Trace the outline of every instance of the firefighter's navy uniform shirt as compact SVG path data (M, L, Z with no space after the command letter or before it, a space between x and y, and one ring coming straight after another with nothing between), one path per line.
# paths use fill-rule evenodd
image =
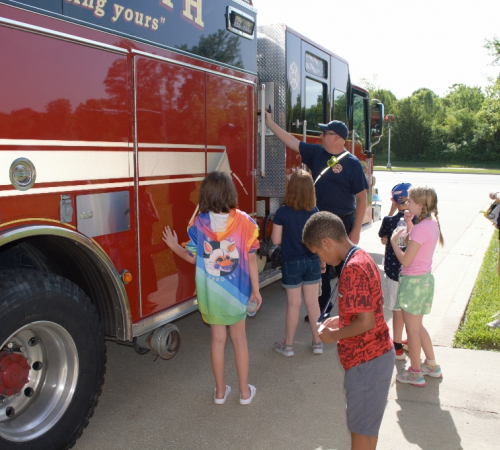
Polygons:
M368 188L368 184L360 161L352 154L348 153L333 168L329 168L321 177L318 181L315 186L317 201L317 206L320 211L329 211L339 216L343 216L353 213L355 209L355 195ZM300 142L299 148L303 163L309 167L312 173L313 180L316 180L320 173L328 166L327 162L333 155L329 153L320 145Z

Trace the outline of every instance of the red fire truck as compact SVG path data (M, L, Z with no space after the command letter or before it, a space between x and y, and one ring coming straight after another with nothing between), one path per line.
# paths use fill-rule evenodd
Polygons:
M116 0L0 0L0 277L0 448L69 449L84 430L98 400L105 367L105 339L133 346L138 353L149 352L168 360L177 353L181 340L174 321L197 309L193 267L176 257L160 239L165 224L175 228L181 241L187 240L186 225L196 213L199 187L206 174L216 169L231 173L238 191L240 208L254 216L262 228L262 286L280 277L279 270L265 269L267 256L272 250L268 237L272 215L282 201L287 175L301 165L300 157L283 147L259 119L259 104L271 107L277 124L311 142L318 140L317 123L339 118L349 125L351 136L346 145L363 163L370 186L374 185L370 140L380 135L384 108L379 102L371 106L367 91L350 84L348 62L284 26L256 28L256 11L249 0L142 0ZM365 221L368 226L380 213L370 191Z

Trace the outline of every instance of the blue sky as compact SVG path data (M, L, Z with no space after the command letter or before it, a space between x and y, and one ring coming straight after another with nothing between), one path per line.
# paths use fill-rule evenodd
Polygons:
M258 9L258 24L284 23L349 61L352 81L358 84L363 77L379 87L390 90L399 98L404 98L423 86L432 90L442 97L454 83L485 87L488 83L488 77L496 77L500 72L500 66L494 67L489 65L493 59L484 47L485 39L500 38L500 0L476 0L472 3L461 0L397 0L380 2L371 0L253 0L254 7Z

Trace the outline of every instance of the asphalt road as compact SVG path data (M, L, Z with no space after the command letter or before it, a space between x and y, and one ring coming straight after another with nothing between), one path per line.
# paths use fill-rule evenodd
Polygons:
M284 336L285 293L279 281L261 291L265 303L256 317L246 321L250 356L250 382L258 388L252 405L239 406L233 352L229 340L226 351L226 382L234 387L225 405L217 406L213 403L214 382L210 364L210 330L196 313L177 321L182 340L181 349L174 359L153 361L150 354L139 356L132 348L111 343L107 344L108 357L106 378L99 404L88 427L74 448L78 450L97 449L280 449L350 449L350 438L346 427L342 369L339 363L335 345L327 346L323 355L313 356L310 346L311 338L308 324L300 321L294 343L295 357L286 358L272 351L272 344ZM469 228L479 212L489 204L488 191L500 189L500 176L459 174L376 172L377 184L383 202L382 212L387 215L391 187L401 181L432 185L438 193L439 217L446 245L438 250L434 259L434 271L458 240ZM381 263L384 248L377 237L379 222L362 234L360 245L369 251L377 263ZM402 441L400 448L407 448Z

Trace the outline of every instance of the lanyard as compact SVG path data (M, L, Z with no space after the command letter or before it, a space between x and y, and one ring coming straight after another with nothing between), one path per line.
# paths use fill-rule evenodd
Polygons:
M349 152L346 151L337 157L333 155L332 156L327 162L327 166L318 176L314 182L314 186L316 184L321 177L329 168L333 168L342 158L346 156Z
M358 248L356 245L353 245L347 254L343 264L339 275L339 279L340 281L340 277L343 271L343 269L355 251L359 249Z
M340 277L343 271L343 269L351 257L357 249L359 248L355 245L354 244L348 252L344 261L339 276L338 274L338 278L337 287L340 280ZM324 318L325 313L332 301L332 298L335 291L335 289L333 289L331 293L330 297L321 314L318 320L319 323L322 323L325 317ZM332 307L335 305L336 299Z

